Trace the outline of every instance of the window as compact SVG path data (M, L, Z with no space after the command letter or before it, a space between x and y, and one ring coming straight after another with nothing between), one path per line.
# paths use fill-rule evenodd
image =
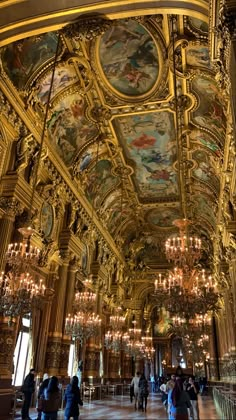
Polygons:
M13 361L14 365L14 371L12 384L15 386L21 386L25 377L29 370L30 358L31 356L29 327L30 327L30 318L22 318L22 328L19 333L15 349Z
M68 369L68 376L71 377L74 375L74 370L75 354L75 343L72 343L70 346L69 356Z

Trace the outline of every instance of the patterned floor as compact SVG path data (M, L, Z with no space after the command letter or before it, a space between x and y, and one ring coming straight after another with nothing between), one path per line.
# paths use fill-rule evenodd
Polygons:
M160 399L160 395L156 394L151 394L148 399L148 403L147 412L134 411L134 404L131 404L128 396L114 396L101 400L95 400L90 403L86 402L84 404L80 411L80 420L124 420L129 419L136 420L140 419L151 420L166 420L167 416ZM200 420L221 420L217 415L212 399L209 397L199 397L199 402ZM32 419L36 419L37 415L36 410L32 409L30 415ZM63 420L63 413L61 410L58 414L58 419ZM20 412L14 419L20 419Z

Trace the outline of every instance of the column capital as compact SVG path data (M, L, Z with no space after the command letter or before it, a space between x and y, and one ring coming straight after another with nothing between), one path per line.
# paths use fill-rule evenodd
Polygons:
M5 217L14 219L17 215L21 214L23 210L23 206L16 198L12 197L6 197L2 196L1 198L0 196L0 208L4 215L3 217Z

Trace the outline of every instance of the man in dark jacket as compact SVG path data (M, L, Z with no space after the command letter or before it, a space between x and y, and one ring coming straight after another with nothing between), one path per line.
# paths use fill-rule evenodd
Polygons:
M22 408L22 419L25 420L30 420L29 414L29 410L31 402L32 396L35 390L35 373L36 373L34 368L32 368L29 373L25 378L22 387L22 391L24 395L24 400Z

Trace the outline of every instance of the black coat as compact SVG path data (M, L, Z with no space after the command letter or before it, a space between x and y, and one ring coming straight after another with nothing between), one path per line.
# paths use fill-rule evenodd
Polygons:
M30 373L25 377L21 390L24 393L33 393L35 389L35 385L34 374Z
M69 384L66 389L64 397L64 399L66 403L65 412L65 417L69 417L78 416L79 414L79 405L83 406L83 400L82 402L80 394L80 390L78 387L77 390L73 392L71 384Z

